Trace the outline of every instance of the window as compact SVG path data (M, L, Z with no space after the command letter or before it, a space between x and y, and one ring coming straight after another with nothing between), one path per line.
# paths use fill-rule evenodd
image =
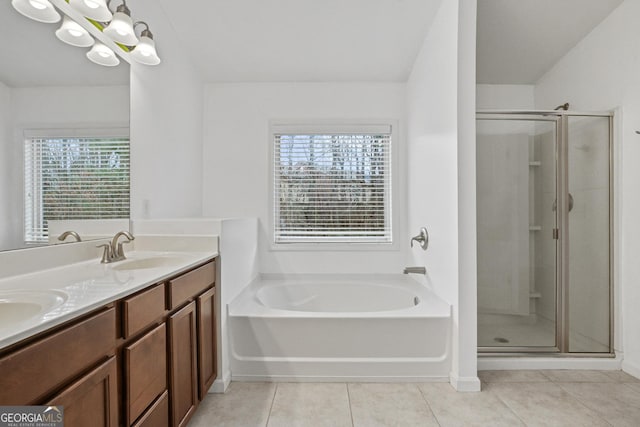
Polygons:
M48 220L71 220L129 218L129 174L130 162L128 137L26 137L24 146L25 150L25 230L24 235L25 243L40 243L48 241Z
M323 242L356 243L392 243L391 216L391 126L362 126L356 131L328 131L336 127L323 129L319 132L312 132L299 126L297 132L284 126L274 126L273 139L274 243L318 243Z

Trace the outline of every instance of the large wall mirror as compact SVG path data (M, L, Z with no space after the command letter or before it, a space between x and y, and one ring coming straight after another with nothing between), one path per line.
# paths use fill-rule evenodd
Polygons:
M44 24L26 18L13 9L9 0L0 3L0 112L0 250L9 250L59 242L58 233L67 229L75 229L84 240L108 235L128 226L129 198L129 65L123 60L117 67L104 67L90 62L85 55L89 48L80 48L67 45L56 38L55 32L61 24Z

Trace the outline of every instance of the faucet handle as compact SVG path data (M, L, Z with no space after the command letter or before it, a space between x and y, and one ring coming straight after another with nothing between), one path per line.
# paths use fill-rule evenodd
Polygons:
M424 250L428 249L429 240L429 236L427 231L425 227L420 228L420 233L416 236L412 237L410 242L410 246L413 247L413 242L416 241L420 244L420 247Z
M103 254L101 259L101 263L110 263L113 258L111 249L111 245L107 243L99 245L97 245L96 248L103 248Z
M127 241L122 241L117 244L116 254L115 252L114 256L120 259L125 259L123 244L126 244L131 243L132 240L125 240Z

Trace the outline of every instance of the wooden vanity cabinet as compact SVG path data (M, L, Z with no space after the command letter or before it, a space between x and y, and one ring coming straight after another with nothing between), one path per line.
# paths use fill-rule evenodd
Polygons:
M198 349L198 385L199 399L202 400L213 383L217 375L216 329L215 316L215 287L205 292L197 298L197 313Z
M132 425L158 397L167 390L167 340L166 327L163 323L132 343L125 346L123 350L124 363L123 367L126 385L125 396L125 406L127 425Z
M171 423L169 408L169 396L168 391L165 391L151 406L146 412L132 427L169 427Z
M0 351L0 405L63 405L65 427L105 426L174 427L185 426L216 377L215 328L215 259L169 280L154 284L132 295L125 297L91 313L57 327L52 331Z
M196 320L196 303L192 302L187 305L168 318L170 350L170 390L173 427L184 426L192 416L198 403L197 382L197 343Z
M8 352L0 357L0 405L38 405L46 398L98 364L114 354L116 338L116 310L112 307L90 314L57 329L50 334L27 343L16 350Z
M44 404L51 406L63 406L64 422L65 426L117 427L119 425L118 418L117 366L115 356L112 356L105 362L64 389Z
M168 282L168 295L171 300L170 307L174 308L185 305L168 317L168 324L170 355L170 396L173 427L183 426L187 424L199 402L203 398L216 377L215 328L215 261L204 265Z

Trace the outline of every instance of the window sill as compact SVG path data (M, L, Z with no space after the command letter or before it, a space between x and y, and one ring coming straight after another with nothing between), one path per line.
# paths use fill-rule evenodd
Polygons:
M270 251L279 252L296 252L300 251L317 252L333 252L337 251L354 252L381 251L386 251L390 252L399 250L399 247L397 243L271 243L270 247Z

